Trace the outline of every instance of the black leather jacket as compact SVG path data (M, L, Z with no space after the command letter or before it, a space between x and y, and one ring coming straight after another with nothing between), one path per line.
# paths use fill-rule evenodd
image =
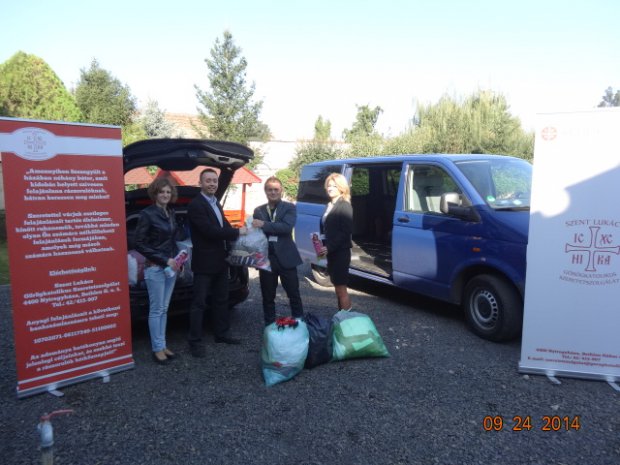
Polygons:
M175 241L180 238L180 229L176 221L176 217L173 209L167 208L171 216L167 217L162 209L156 205L151 205L141 211L137 226L135 232L135 249L147 259L152 264L164 267L167 266L168 259L175 257L178 252L178 248Z

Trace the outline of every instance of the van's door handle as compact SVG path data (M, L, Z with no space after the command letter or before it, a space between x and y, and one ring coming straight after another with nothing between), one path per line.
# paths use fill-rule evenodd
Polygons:
M399 222L404 223L408 223L410 221L409 218L410 217L405 216L404 217L400 217L396 220Z

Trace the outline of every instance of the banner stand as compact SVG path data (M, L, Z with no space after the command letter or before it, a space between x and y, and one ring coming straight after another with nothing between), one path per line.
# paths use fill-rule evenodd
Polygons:
M132 362L125 365L97 372L87 375L80 376L75 378L57 382L49 385L22 391L17 394L21 398L43 393L47 393L56 397L63 397L64 393L60 389L67 386L94 379L101 378L102 383L107 384L111 380L110 375L130 369L135 368L135 363Z
M60 387L100 377L107 383L111 374L133 368L127 265L126 228L121 127L5 118L0 118L0 147L6 208L6 223L17 375L17 397L21 398L45 392L61 396Z
M620 385L618 385L616 381L612 379L608 379L607 381L608 383L615 391L620 392Z
M620 197L620 139L617 134L620 123L620 108L604 108L577 112L538 114L535 147L527 262L522 343L518 372L545 375L552 382L559 384L557 376L606 381L615 391L620 391L620 346L619 342L620 310L617 299L620 294L620 215L615 200Z

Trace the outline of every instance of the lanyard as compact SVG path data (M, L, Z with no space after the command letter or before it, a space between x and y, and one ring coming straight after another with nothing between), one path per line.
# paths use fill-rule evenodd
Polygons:
M269 206L267 206L267 211L271 222L275 222L276 217L277 213L277 208L278 207L274 208L273 213Z

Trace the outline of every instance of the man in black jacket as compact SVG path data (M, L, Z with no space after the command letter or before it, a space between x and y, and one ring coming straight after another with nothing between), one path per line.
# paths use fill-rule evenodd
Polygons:
M297 267L302 261L295 243L292 238L292 232L296 222L296 208L294 204L282 200L282 183L277 177L270 177L265 181L264 189L268 200L267 204L257 207L254 212L253 227L261 228L269 240L269 256L271 271L259 270L259 275L263 302L264 320L266 326L274 322L276 317L275 306L276 291L279 277L289 299L292 315L295 319L303 317L303 308L300 294Z
M240 344L239 340L232 338L229 334L229 313L228 304L229 284L227 256L228 252L227 241L234 241L241 235L248 233L245 227L238 229L232 227L225 217L223 210L215 195L218 188L218 175L215 170L208 168L201 172L199 179L201 193L192 200L188 207L188 216L193 247L192 258L192 270L194 274L193 299L190 311L189 341L191 353L194 357L205 357L205 351L202 339L204 313L210 296L212 320L215 342L231 344Z

